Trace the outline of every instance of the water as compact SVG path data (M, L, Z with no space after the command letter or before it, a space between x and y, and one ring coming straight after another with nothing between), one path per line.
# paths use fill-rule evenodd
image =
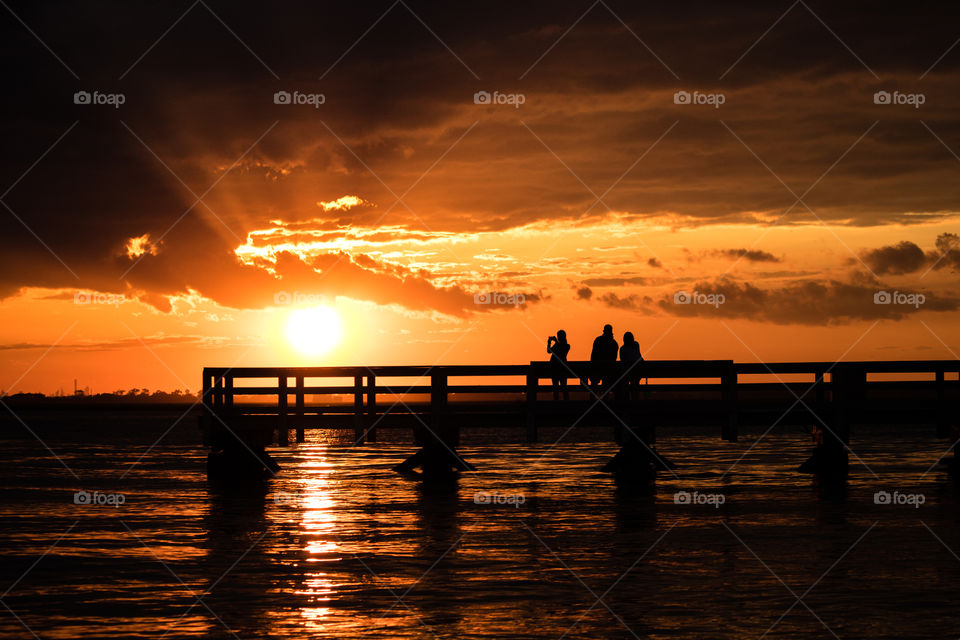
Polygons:
M203 450L195 443L195 429L177 428L144 455L163 430L129 417L124 429L47 429L41 436L80 479L75 479L34 439L14 425L4 430L0 544L2 583L0 638L45 638L759 638L874 638L956 638L960 572L957 490L939 468L921 477L947 446L927 429L854 434L853 448L867 466L854 462L846 489L827 489L795 471L810 443L797 429L773 432L755 444L756 433L731 444L720 441L715 430L660 434L659 450L682 464L675 476L662 472L652 492L618 491L608 476L595 470L616 451L604 434L577 435L559 444L517 444L466 434L461 451L481 472L464 474L456 486L431 486L399 478L388 469L412 451L409 444L389 442L352 448L323 433L276 454L285 470L265 487L212 492L206 482ZM124 505L74 505L73 492L79 489L124 493ZM874 504L877 490L923 495L922 506ZM675 504L678 491L687 491L693 504ZM489 504L475 502L475 493L496 494Z

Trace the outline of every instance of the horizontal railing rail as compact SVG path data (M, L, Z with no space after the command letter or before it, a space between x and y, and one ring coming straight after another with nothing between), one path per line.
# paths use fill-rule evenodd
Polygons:
M848 399L866 388L893 388L897 381L868 381L870 374L913 376L921 374L934 376L931 381L903 380L901 384L914 388L935 388L939 411L946 412L946 374L960 373L960 360L738 363L728 360L658 360L641 362L630 368L622 362L599 363L584 361L554 362L538 361L518 365L359 366L293 367L204 367L202 404L217 415L247 412L273 413L279 420L280 441L285 443L287 417L304 418L316 405L316 399L309 406L306 398L343 397L335 413L352 413L357 431L377 422L380 412L403 413L427 410L438 415L449 412L448 402L476 402L478 397L518 403L528 417L528 430L535 432L535 417L539 409L538 395L558 391L550 379L576 380L565 391L600 393L615 381L645 379L644 392L718 393L717 400L728 416L722 437L735 440L739 390L770 390L786 387L792 394L806 386L810 402L823 403L827 393L843 388ZM277 399L266 405L262 400L236 402L237 398L272 398ZM809 381L784 380L779 376L811 376ZM503 378L521 378L523 383L511 383ZM761 380L741 381L739 376L750 376ZM327 386L313 381L326 379L333 383ZM600 380L606 382L604 387L589 386ZM425 400L400 400L423 395Z

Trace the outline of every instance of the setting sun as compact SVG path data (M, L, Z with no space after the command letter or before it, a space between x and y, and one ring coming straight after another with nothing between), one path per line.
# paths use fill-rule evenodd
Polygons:
M291 312L287 323L287 337L292 346L305 355L319 355L327 352L339 343L342 334L340 319L337 313L331 308L324 306L298 309Z

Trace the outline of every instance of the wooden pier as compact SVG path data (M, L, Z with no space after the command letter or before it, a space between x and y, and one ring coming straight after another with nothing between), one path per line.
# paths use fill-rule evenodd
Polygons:
M461 427L498 427L524 429L527 442L537 442L541 427L609 426L618 444L636 441L648 448L654 443L656 430L678 425L716 426L719 438L736 442L740 425L804 424L820 434L818 447L806 470L845 473L851 424L936 424L938 437L947 437L955 420L960 391L960 360L907 361L737 363L726 360L643 361L627 372L623 363L568 362L564 367L541 361L518 365L491 365L204 368L203 373L203 442L215 451L243 449L259 451L268 444L289 445L292 433L302 443L306 429L352 429L356 443L376 442L378 429L412 429L417 443L425 446L435 440L451 451L457 446ZM552 385L553 378L563 378L567 394Z

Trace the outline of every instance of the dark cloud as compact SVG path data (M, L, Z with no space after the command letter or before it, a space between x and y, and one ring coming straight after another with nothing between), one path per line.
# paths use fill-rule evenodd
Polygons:
M879 275L889 274L898 275L913 273L923 269L931 268L935 270L960 267L960 252L957 245L959 237L952 233L943 233L938 236L935 242L935 250L925 252L914 242L905 240L898 243L862 252L860 256L864 263L874 272ZM856 262L851 260L851 265Z
M577 288L576 293L577 298L583 300L588 300L592 297L593 293L592 289L587 286L584 286Z
M636 294L632 294L625 296L620 296L613 292L609 292L600 296L601 302L613 308L631 310L647 310L653 302L653 299L648 296L643 296Z
M647 263L650 267L657 268L663 268L663 266L662 262L658 259L654 257L655 258L650 258L647 262Z
M648 278L640 276L631 276L629 277L605 277L589 278L583 281L585 285L593 287L619 286L636 285L643 285L648 284L652 281Z
M918 270L926 263L927 258L922 249L912 242L903 241L895 245L883 247L865 252L861 256L865 263L877 274L892 274L896 275L910 273Z
M726 249L713 251L712 255L736 259L744 259L751 262L781 262L781 259L768 252L743 248L737 249Z
M662 297L656 301L656 307L667 314L683 317L741 318L778 324L796 324L821 325L840 324L858 320L901 319L918 312L941 312L956 311L960 305L960 298L918 291L900 291L890 287L875 287L829 280L808 280L789 283L781 287L763 289L748 283L725 278L714 281L703 281L684 291Z
M956 234L952 233L943 233L938 236L935 243L936 251L929 254L929 258L932 262L932 267L937 270L949 267L955 270L960 269L960 237Z
M6 343L0 344L0 351L25 350L41 349L46 350L54 349L66 351L107 351L132 348L143 349L145 345L149 347L176 346L193 346L200 348L242 345L250 345L225 337L185 335L163 335L161 336L147 336L142 338L134 337L108 341L91 341L71 343L57 343L53 344L39 343Z
M165 297L195 290L231 307L268 305L276 288L294 283L322 292L457 314L476 310L466 288L438 286L422 273L398 273L353 251L318 260L324 270L286 258L277 276L238 262L232 250L275 218L299 225L298 232L403 228L409 233L499 231L533 223L601 218L612 208L628 223L670 213L678 226L780 219L780 224L912 224L953 217L960 194L954 158L920 123L921 118L950 147L960 139L955 107L960 55L946 55L920 85L915 80L955 42L956 6L929 2L908 13L898 4L871 5L867 22L860 7L814 2L785 7L747 3L600 3L585 14L583 2L455 4L387 1L357 3L283 3L264 20L262 6L242 3L171 4L12 2L7 17L0 28L5 94L0 110L0 191L10 210L0 208L0 298L27 286L133 292L164 310ZM161 251L130 270L122 249L127 239L147 233L162 242ZM875 90L897 88L926 94L923 110L872 103ZM722 110L674 104L672 95L679 90L725 93ZM478 90L525 94L522 108L473 104ZM122 108L72 103L79 90L125 94ZM275 91L325 94L321 107L273 104ZM349 211L319 211L315 203L333 200L350 193L371 204ZM830 31L884 76L880 83ZM805 203L782 215L811 184ZM957 265L952 253L937 268Z

